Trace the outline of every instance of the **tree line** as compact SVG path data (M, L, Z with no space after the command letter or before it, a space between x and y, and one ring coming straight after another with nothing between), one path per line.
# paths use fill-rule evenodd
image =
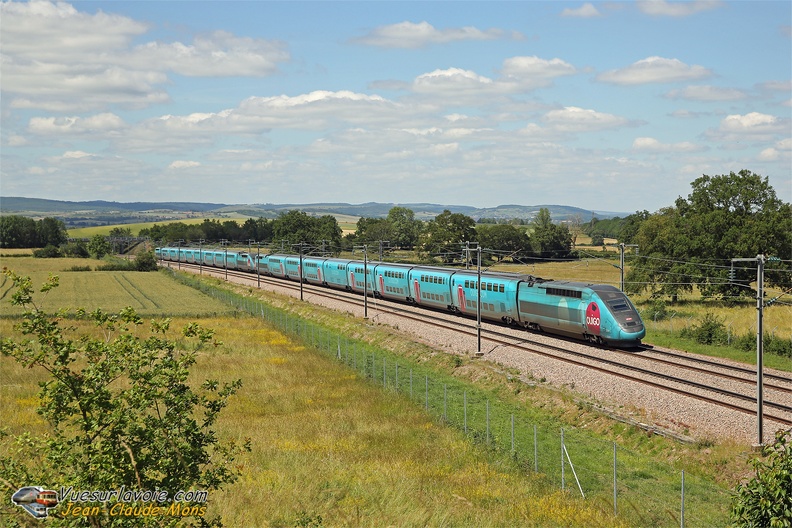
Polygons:
M436 258L447 263L463 258L463 246L475 249L477 245L488 249L487 257L499 260L509 256L515 258L567 258L572 250L572 240L568 227L553 223L548 209L543 208L527 229L514 224L479 224L471 217L446 210L429 221L418 220L410 208L392 207L386 218L359 218L354 232L344 235L334 216L313 217L296 209L283 214L275 219L248 219L241 225L235 221L204 220L201 224L192 225L176 222L141 230L140 235L168 243L216 243L225 241L243 244L262 242L280 250L295 251L295 245L302 243L325 253L335 254L362 246L395 248L418 251L426 259Z
M68 239L66 227L63 221L49 217L39 220L17 215L2 215L0 219L0 248L39 248L47 246L60 246L66 243Z

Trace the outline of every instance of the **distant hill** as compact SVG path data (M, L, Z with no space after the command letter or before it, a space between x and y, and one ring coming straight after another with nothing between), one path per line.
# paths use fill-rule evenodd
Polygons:
M89 222L93 218L105 224L117 217L119 223L139 222L143 216L156 216L159 222L168 219L170 213L175 221L184 215L207 216L215 215L222 216L239 215L253 217L276 218L279 214L296 209L312 215L338 215L373 218L386 216L391 208L399 206L412 210L419 219L426 220L431 219L445 210L466 215L477 220L481 218L508 219L517 218L529 220L535 217L541 208L547 208L555 222L561 222L577 216L585 223L594 217L605 219L630 214L613 212L595 211L561 205L516 205L512 204L489 208L478 208L471 206L422 203L380 203L372 202L360 204L336 203L290 204L234 204L179 202L131 202L87 201L77 202L18 197L0 197L0 214L20 214L30 216L51 216L62 218L69 224L69 219Z
M158 210L206 212L224 207L224 204L177 202L133 202L129 203L101 201L86 201L78 202L19 197L0 197L0 212L6 214L27 212L42 213L111 212L115 211L136 212Z

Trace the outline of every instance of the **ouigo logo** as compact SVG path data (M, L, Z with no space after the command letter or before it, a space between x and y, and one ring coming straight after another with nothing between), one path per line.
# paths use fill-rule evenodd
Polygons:
M32 516L36 518L46 518L48 515L48 510L57 506L59 502L57 492L52 490L47 490L39 486L27 486L19 489L13 494L11 499L14 504L26 510Z

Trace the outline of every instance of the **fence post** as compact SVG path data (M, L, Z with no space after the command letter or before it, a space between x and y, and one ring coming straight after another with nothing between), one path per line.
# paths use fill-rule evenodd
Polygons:
M466 435L468 431L467 422L467 404L466 389L463 393L464 403L463 401L464 417L464 431Z
M534 437L534 449L535 473L538 473L538 450L537 431L537 427L534 423L533 427Z
M428 375L429 374L425 375L425 408L428 412L429 408L428 387Z
M614 516L618 515L617 504L617 445L614 441L613 446L613 496L614 512Z
M564 449L565 449L564 442L564 430L562 427L561 432L561 488L563 492L565 489L565 470Z
M514 414L511 414L511 453L514 454L515 450L514 426Z
M490 421L489 404L489 400L487 400L486 403L486 442L489 447L490 441Z
M684 470L682 470L681 475L681 509L680 524L681 528L684 528L685 524L684 514L685 512L685 485Z
M413 400L413 372L411 368L410 371L410 399Z
M444 397L443 418L446 423L448 421L447 416L447 386L448 385L444 384Z

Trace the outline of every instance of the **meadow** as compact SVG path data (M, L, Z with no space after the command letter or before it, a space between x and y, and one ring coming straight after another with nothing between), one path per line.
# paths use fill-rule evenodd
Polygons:
M191 379L197 384L205 378L243 379L243 388L232 400L216 427L224 440L251 438L252 452L238 459L239 482L211 495L208 516L221 514L226 526L510 526L629 526L625 522L550 486L541 475L535 475L477 445L459 431L442 424L406 398L382 390L305 343L273 328L261 320L238 314L234 316L200 318L201 325L218 330L215 336L225 344L221 348L201 351ZM8 358L0 356L0 408L5 428L12 433L46 434L47 426L35 411L37 386L45 379L43 371L18 365ZM76 320L67 331L73 338L98 331L92 325ZM176 318L167 337L180 342L179 329L194 319ZM14 336L14 318L1 318L0 331L4 337ZM180 287L164 274L145 273L149 288L159 288L156 274L171 281L171 290ZM7 453L11 445L0 445L0 453ZM101 294L93 300L101 304Z
M111 312L116 312L128 306L134 308L140 315L189 316L201 317L230 313L228 306L198 293L190 288L177 285L161 273L150 273L107 271L69 271L88 267L92 269L106 263L100 260L74 258L40 259L29 257L15 257L1 256L0 268L9 268L19 275L29 275L36 286L43 284L49 275L58 275L59 287L51 291L41 301L40 308L53 312L62 308L93 310L99 308ZM9 304L13 283L6 275L0 275L0 317L20 315L22 310Z

